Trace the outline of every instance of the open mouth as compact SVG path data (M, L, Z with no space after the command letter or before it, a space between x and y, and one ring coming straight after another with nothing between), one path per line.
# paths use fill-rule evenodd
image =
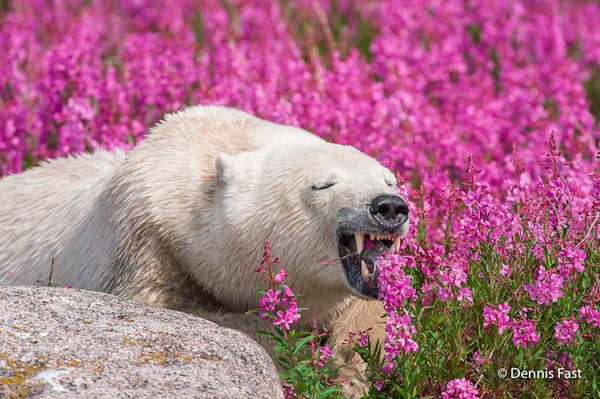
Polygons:
M347 273L347 279L352 288L360 294L369 298L378 298L379 292L378 282L379 272L377 261L378 257L384 257L393 250L398 251L400 246L400 235L383 233L342 233L339 237L338 248L342 263Z

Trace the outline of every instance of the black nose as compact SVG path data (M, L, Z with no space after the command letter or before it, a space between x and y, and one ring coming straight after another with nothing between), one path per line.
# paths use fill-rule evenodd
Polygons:
M402 215L404 216L408 216L408 206L402 197L396 195L382 194L373 199L370 205L370 212L379 220L388 222L395 221Z

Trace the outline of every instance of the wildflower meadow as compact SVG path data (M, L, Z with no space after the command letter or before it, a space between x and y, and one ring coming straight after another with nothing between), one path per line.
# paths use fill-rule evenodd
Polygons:
M365 361L371 388L363 394L370 398L600 398L600 106L600 0L122 0L4 0L0 2L0 175L20 172L50 158L114 147L132 148L164 113L195 104L217 104L235 107L276 122L302 127L331 141L351 145L372 156L397 174L400 192L409 202L411 229L398 251L381 260L380 295L387 313L385 342L373 343L366 332L356 331L347 342ZM282 377L286 397L340 397L343 384L327 367L330 350L319 332L296 332L292 329L302 312L285 282L285 265L278 265L269 255L258 270L267 273L269 284L257 309L260 316L276 324L278 333L271 336L283 354L278 360L289 372Z

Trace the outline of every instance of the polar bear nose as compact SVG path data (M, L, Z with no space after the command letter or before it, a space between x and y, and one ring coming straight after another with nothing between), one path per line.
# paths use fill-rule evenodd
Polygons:
M396 195L386 194L382 194L373 199L370 205L370 211L372 215L381 220L388 221L394 221L401 215L408 216L408 206L402 197Z

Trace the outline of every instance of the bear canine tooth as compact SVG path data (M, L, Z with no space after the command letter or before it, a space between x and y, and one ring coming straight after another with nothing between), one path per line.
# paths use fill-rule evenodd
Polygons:
M362 233L354 233L356 242L357 253L360 254L363 250L364 236L366 236Z
M400 236L396 236L394 240L394 248L396 252L398 252L400 248Z
M361 262L361 275L365 281L368 281L369 277L369 272L366 264L364 260L362 261Z
M370 233L369 236L370 236L370 240L373 241L375 240L374 236L376 236L372 233Z

